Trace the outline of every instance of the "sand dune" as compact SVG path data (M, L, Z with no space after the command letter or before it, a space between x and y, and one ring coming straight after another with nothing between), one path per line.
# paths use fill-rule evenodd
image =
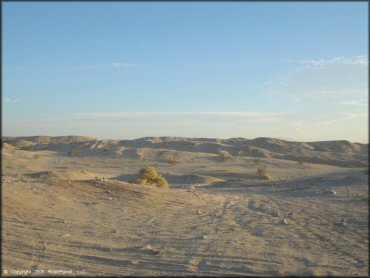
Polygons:
M166 137L150 137L133 140L97 140L82 136L3 138L2 158L3 270L29 269L38 270L73 270L73 274L78 275L78 270L90 276L155 275L217 276L226 275L281 276L291 275L322 276L364 276L368 274L368 214L369 204L368 177L364 171L367 161L367 145L343 141L321 142L293 142L269 138L245 139L241 138L221 139ZM149 186L135 184L140 168L152 164L169 181L170 189L159 189ZM271 176L270 180L263 179L256 171L258 165L263 165ZM233 157L223 160L219 156L219 151L228 151Z
M100 156L105 155L136 159L153 159L154 154L152 150L161 149L162 153L166 149L170 155L175 155L174 151L180 154L184 152L192 153L196 154L201 153L207 153L216 155L221 151L227 151L235 157L245 157L272 158L296 161L301 160L307 162L341 166L348 167L358 167L367 165L368 144L352 143L345 141L299 142L294 142L270 138L258 138L251 140L241 138L227 139L223 140L219 139L168 137L150 137L133 140L95 140L89 137L77 136L53 137L35 137L3 138L3 142L9 145L25 150L45 150L58 151L64 153L78 149L78 155Z

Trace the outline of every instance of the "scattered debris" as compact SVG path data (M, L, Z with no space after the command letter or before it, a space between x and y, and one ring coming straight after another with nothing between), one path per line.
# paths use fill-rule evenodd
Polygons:
M143 248L142 249L146 251L147 251L148 254L153 255L157 255L161 253L161 252L162 251L157 248L150 246L152 245L148 245Z
M288 223L288 221L285 217L281 222L281 224L283 224L287 225Z
M196 187L193 185L192 185L188 188L188 192L195 192L196 191Z
M325 190L324 193L326 194L335 195L338 193L336 191L330 190Z

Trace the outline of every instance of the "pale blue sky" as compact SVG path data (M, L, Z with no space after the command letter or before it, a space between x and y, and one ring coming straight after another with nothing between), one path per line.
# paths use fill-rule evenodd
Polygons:
M3 136L35 135L66 135L77 134L103 138L115 138L119 139L155 136L216 137L222 138L239 137L253 138L262 136L285 138L304 141L344 139L359 142L368 142L368 78L368 4L364 2L350 3L289 2L271 3L243 2L239 3L149 2L106 3L100 2L72 3L68 2L32 3L4 2L3 10Z

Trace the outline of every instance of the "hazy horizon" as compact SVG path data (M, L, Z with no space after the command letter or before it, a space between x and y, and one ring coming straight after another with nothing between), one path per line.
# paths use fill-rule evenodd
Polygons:
M134 137L130 138L120 137L111 138L101 137L89 136L81 134L58 135L36 134L38 135L27 135L11 136L3 135L2 137L16 138L39 137L44 137L42 136L49 137L88 137L92 138L96 140L135 140L147 138L173 138L196 139L211 139L209 140L218 139L224 140L233 139L239 139L239 138L243 139L252 140L260 138L267 138L276 139L293 142L298 142L307 143L314 142L337 141L347 141L351 143L370 144L367 142L363 142L349 141L344 139L322 140L311 140L305 141L295 140L294 138L278 137L266 137L262 136L250 138L242 137L194 137L170 135L154 136Z
M248 138L266 137L305 142L335 140L347 140L351 142L368 143L368 3L251 3L196 3L192 2L174 3L102 3L23 3L9 2L3 4L3 107L3 136L66 136L74 134L103 139L129 139L166 136L197 138Z

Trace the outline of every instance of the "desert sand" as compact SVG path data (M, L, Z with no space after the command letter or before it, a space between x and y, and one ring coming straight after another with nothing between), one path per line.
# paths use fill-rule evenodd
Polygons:
M251 140L241 138L219 139L164 137L151 137L132 140L100 140L79 136L56 137L37 136L33 137L2 137L2 274L12 276L18 271L32 271L32 275L52 275L54 271L65 271L66 275L111 276L193 275L206 276L236 275L271 276L300 275L315 276L366 276L369 270L368 243L369 200L368 183L368 144L352 143L345 141L309 142L292 142L270 138L258 138ZM152 186L135 184L140 169L152 164L170 183L170 189L159 189ZM259 176L256 170L259 164L265 166L270 179ZM222 151L230 153L230 157L224 159L219 155Z

